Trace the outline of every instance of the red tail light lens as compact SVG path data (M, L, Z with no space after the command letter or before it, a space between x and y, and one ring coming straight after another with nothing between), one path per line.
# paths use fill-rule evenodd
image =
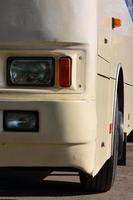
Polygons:
M72 83L72 59L69 57L62 57L59 59L58 72L58 80L59 86L64 87L70 87Z

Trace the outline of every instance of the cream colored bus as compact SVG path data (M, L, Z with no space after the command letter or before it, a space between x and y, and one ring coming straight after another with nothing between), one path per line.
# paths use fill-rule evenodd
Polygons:
M133 129L133 61L132 57L133 47L133 2L129 0L38 0L14 0L13 3L9 0L0 0L0 124L0 168L6 168L13 169L17 167L37 168L62 169L76 169L79 173L80 181L83 187L89 191L98 192L103 192L110 189L114 180L117 163L124 165L126 161L126 137Z

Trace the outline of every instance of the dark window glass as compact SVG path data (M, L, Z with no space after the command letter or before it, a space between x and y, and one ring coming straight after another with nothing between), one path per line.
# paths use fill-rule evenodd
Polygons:
M133 0L125 0L130 14L133 21Z

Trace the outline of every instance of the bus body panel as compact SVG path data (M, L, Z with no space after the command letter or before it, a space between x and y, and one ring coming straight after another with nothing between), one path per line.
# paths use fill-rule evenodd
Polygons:
M49 101L51 100L38 101L16 100L12 100L7 99L6 101L0 101L1 119L1 127L3 126L3 118L2 114L4 110L23 110L34 111L34 110L39 112L39 132L21 132L5 131L1 128L0 135L0 139L1 137L0 143L15 143L27 143L40 144L38 143L47 144L73 144L88 143L93 140L95 140L95 134L92 133L95 132L95 125L96 127L95 120L96 122L94 111L95 105L93 101L88 102L86 101L66 100L68 101L59 100ZM91 115L88 114L91 113Z
M109 158L111 154L111 148L112 142L111 144L112 134L111 135L110 132L109 128L113 118L113 110L108 105L113 103L112 94L113 90L114 90L112 81L107 77L109 77L110 63L109 63L101 58L100 56L98 59L98 67L96 83L97 83L96 91L97 96L96 97L96 101L97 121L97 129L96 142L95 161L95 168L94 173L96 174L100 166L101 166L104 164L105 160L109 159Z
M103 0L101 1L97 1L98 6L97 4L98 9L97 12L98 28L98 46L98 55L100 56L109 62L111 61L111 35L112 23L112 19L110 13L110 8L112 4L111 1Z
M117 90L119 66L121 66L124 74L125 90L125 111L124 115L125 119L125 130L128 134L133 128L131 107L133 107L132 96L132 56L128 49L132 49L132 35L133 25L131 20L124 0L119 0L115 1L115 5L111 0L94 1L84 0L55 0L34 1L26 2L14 1L14 6L8 1L2 2L1 11L2 18L0 20L0 24L2 31L0 34L0 41L1 55L0 60L1 66L0 111L1 130L0 137L0 155L1 161L0 166L10 166L14 167L19 166L68 167L74 167L82 170L93 176L97 174L106 161L112 156L113 131L111 128L114 122L115 101L117 96ZM60 57L63 56L70 56L74 62L74 74L72 87L68 89L64 88L51 89L16 88L8 87L6 83L6 63L7 57L18 55L35 57L40 55L46 57L45 49L49 55ZM34 136L26 133L5 133L3 130L3 110L17 110L38 110L40 119L39 123L41 131ZM112 29L112 17L119 17L122 21L122 27ZM5 9L9 12L8 18ZM19 12L20 8L24 11ZM7 33L10 31L10 37ZM8 4L9 10L7 8Z
M76 145L44 145L38 144L40 145L26 144L10 144L1 146L0 151L0 158L2 159L2 163L0 163L0 167L44 167L54 168L60 167L73 168L85 171L89 174L93 175L94 164L94 160L95 142L92 142L88 144Z
M95 18L91 18L92 10L94 14L96 7L96 0L92 2L87 0L82 1L80 0L42 0L38 0L36 1L32 0L28 1L24 0L21 2L17 0L13 1L13 3L9 0L7 0L6 3L2 0L0 10L1 15L0 22L1 29L0 38L1 41L28 41L30 40L34 41L36 40L56 42L67 42L88 43L90 40L91 34L91 27L86 25L93 23L94 19ZM10 35L7 33L10 32Z
M133 80L132 76L133 72L132 61L132 56L133 40L133 22L130 15L127 7L125 1L121 0L122 1L116 1L115 4L116 9L113 8L113 5L111 11L113 16L118 18L121 19L122 26L118 28L112 30L112 43L111 58L112 56L111 63L111 77L116 79L119 65L121 65L123 71L124 81L124 130L127 134L128 136L133 129L132 113L131 108L133 107L132 96L133 98L132 92Z

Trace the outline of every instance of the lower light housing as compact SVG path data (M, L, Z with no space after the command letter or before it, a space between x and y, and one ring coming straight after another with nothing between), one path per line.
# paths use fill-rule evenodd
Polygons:
M39 130L39 116L37 111L4 111L3 120L3 125L4 131L8 131L25 132L38 132Z

